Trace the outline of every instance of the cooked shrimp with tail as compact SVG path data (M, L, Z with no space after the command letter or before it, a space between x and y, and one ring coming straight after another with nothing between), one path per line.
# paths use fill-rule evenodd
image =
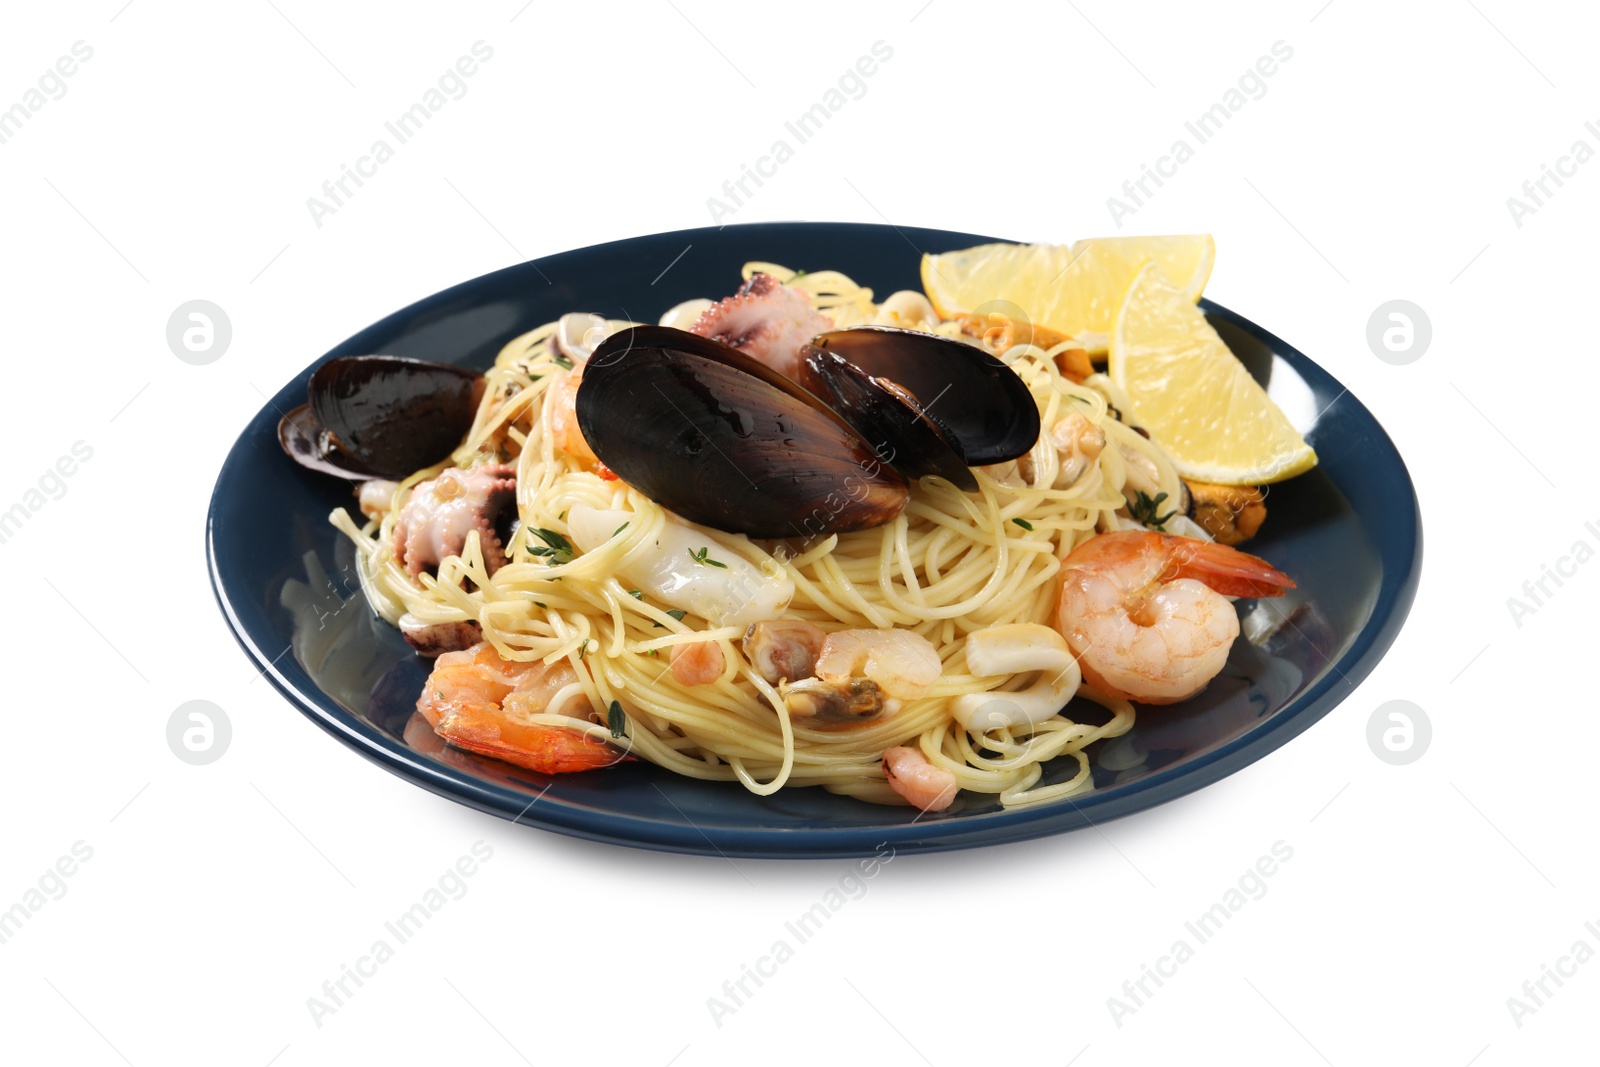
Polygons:
M1173 704L1197 694L1220 672L1240 628L1230 597L1272 597L1296 586L1288 576L1261 559L1222 544L1144 531L1122 531L1095 535L1066 556L1055 625L1078 658L1084 681L1104 694L1146 704Z
M440 655L418 701L417 710L451 746L496 758L542 773L565 773L605 767L631 757L580 729L530 722L532 715L557 714L580 719L590 718L594 709L577 685L577 675L565 660L552 664L503 660L487 641L467 649Z

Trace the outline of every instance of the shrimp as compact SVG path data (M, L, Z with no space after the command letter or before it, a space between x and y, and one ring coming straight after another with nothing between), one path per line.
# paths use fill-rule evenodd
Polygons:
M359 484L356 491L360 509L367 518L376 520L381 518L390 510L394 495L400 486L395 482L382 479L372 479Z
M925 812L946 810L955 799L958 789L955 774L932 765L919 749L908 747L894 747L885 752L882 759L883 770L891 788L909 803Z
M1103 430L1081 412L1069 411L1051 428L1050 436L1061 459L1054 485L1055 488L1066 488L1074 484L1095 464L1106 445L1106 436Z
M1070 488L1095 464L1106 445L1106 437L1102 429L1081 412L1069 411L1050 428L1048 436L1041 435L1041 440L1048 440L1057 449L1058 465L1052 487L1058 489ZM1034 487L1039 476L1038 467L1031 450L1013 460L981 468L1003 484L1015 487Z
M1102 693L1147 704L1172 704L1197 694L1220 672L1239 629L1238 617L1227 597L1277 597L1296 585L1289 577L1261 559L1220 544L1150 532L1120 531L1093 536L1065 557L1055 625L1078 658L1084 680Z
M845 686L853 677L860 676L873 682L890 697L907 699L919 696L938 679L942 671L942 663L934 646L925 638L911 630L893 629L853 629L834 632L826 637L814 668L816 677L834 686Z
M561 691L578 680L568 663L519 662L502 660L490 643L482 642L466 650L440 655L417 703L417 710L440 737L455 747L499 759L542 773L564 773L600 768L631 758L579 729L528 723L532 715L554 713L585 719L594 713L586 697L578 692L551 706Z
M592 467L598 464L599 460L582 434L576 415L576 396L581 383L582 367L570 372L554 385L550 412L550 432L554 445L585 466Z
M943 666L935 647L925 638L911 630L852 629L828 634L814 663L815 676L786 684L780 688L791 715L816 728L861 724L898 711L902 700L921 696L940 676Z
M725 659L720 645L717 641L704 640L691 643L673 645L669 657L670 671L674 679L682 685L691 686L710 684L720 678L725 668Z
M939 323L939 316L926 297L920 291L902 290L891 294L877 309L873 324L907 328L916 328L924 324Z

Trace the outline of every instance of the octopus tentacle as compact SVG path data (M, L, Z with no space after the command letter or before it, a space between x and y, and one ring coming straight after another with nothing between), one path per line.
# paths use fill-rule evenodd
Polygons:
M690 332L728 344L790 378L796 377L800 363L800 348L818 334L833 329L833 322L829 318L812 308L806 293L785 287L770 275L758 271L733 295L714 304L703 312L690 327Z
M394 552L413 577L463 550L470 532L476 529L486 569L490 575L506 564L505 545L495 525L508 508L515 508L515 469L505 464L487 464L471 468L446 470L435 478L415 485L394 527Z

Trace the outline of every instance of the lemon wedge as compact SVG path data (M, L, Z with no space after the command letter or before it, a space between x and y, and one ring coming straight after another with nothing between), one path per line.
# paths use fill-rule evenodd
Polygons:
M1169 279L1173 280L1191 303L1199 302L1211 274L1215 260L1215 243L1210 234L1100 238L1082 239L1074 245L1074 255L1081 255L1091 248L1101 253L1102 269L1119 274L1127 285L1146 261L1155 260Z
M967 314L988 303L1001 300L1018 306L1031 322L1077 338L1092 351L1103 351L1132 278L1147 262L1156 261L1170 276L1184 279L1183 291L1191 303L1198 300L1209 277L1216 252L1210 235L1177 236L1085 239L1073 245L1025 244L989 244L937 255L924 254L920 269L925 292L935 309L945 320Z
M1189 479L1224 485L1256 485L1274 483L1300 474L1317 464L1317 455L1217 334L1185 290L1170 282L1157 261L1149 261L1134 275L1111 333L1108 370L1112 380L1126 391L1136 417L1171 456L1179 472Z

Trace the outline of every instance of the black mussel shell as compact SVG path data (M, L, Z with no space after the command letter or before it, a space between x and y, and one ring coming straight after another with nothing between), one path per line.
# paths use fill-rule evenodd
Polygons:
M309 468L355 480L377 477L398 479L446 459L470 430L483 389L483 375L470 369L395 356L347 356L327 362L312 375L308 387L308 404L289 413L279 423L279 442L293 459Z
M828 332L812 340L815 347L842 355L870 376L891 380L910 392L953 438L970 466L981 466L1016 458L1032 448L1041 432L1037 405L1022 379L1003 362L974 346L934 334L883 326L866 326Z
M588 445L608 468L662 506L695 523L760 538L806 537L870 528L895 519L909 498L909 484L846 422L794 382L731 347L669 327L641 326L624 330L602 342L586 364L576 398L577 423Z
M978 484L957 445L922 408L917 398L897 383L872 376L838 352L819 349L804 345L799 372L799 383L824 401L872 445L876 453L911 479L938 474L966 492L977 492Z
M283 450L299 464L310 469L342 478L365 479L368 475L348 470L347 462L335 449L326 430L322 426L308 404L303 404L282 417L278 425L278 439Z

